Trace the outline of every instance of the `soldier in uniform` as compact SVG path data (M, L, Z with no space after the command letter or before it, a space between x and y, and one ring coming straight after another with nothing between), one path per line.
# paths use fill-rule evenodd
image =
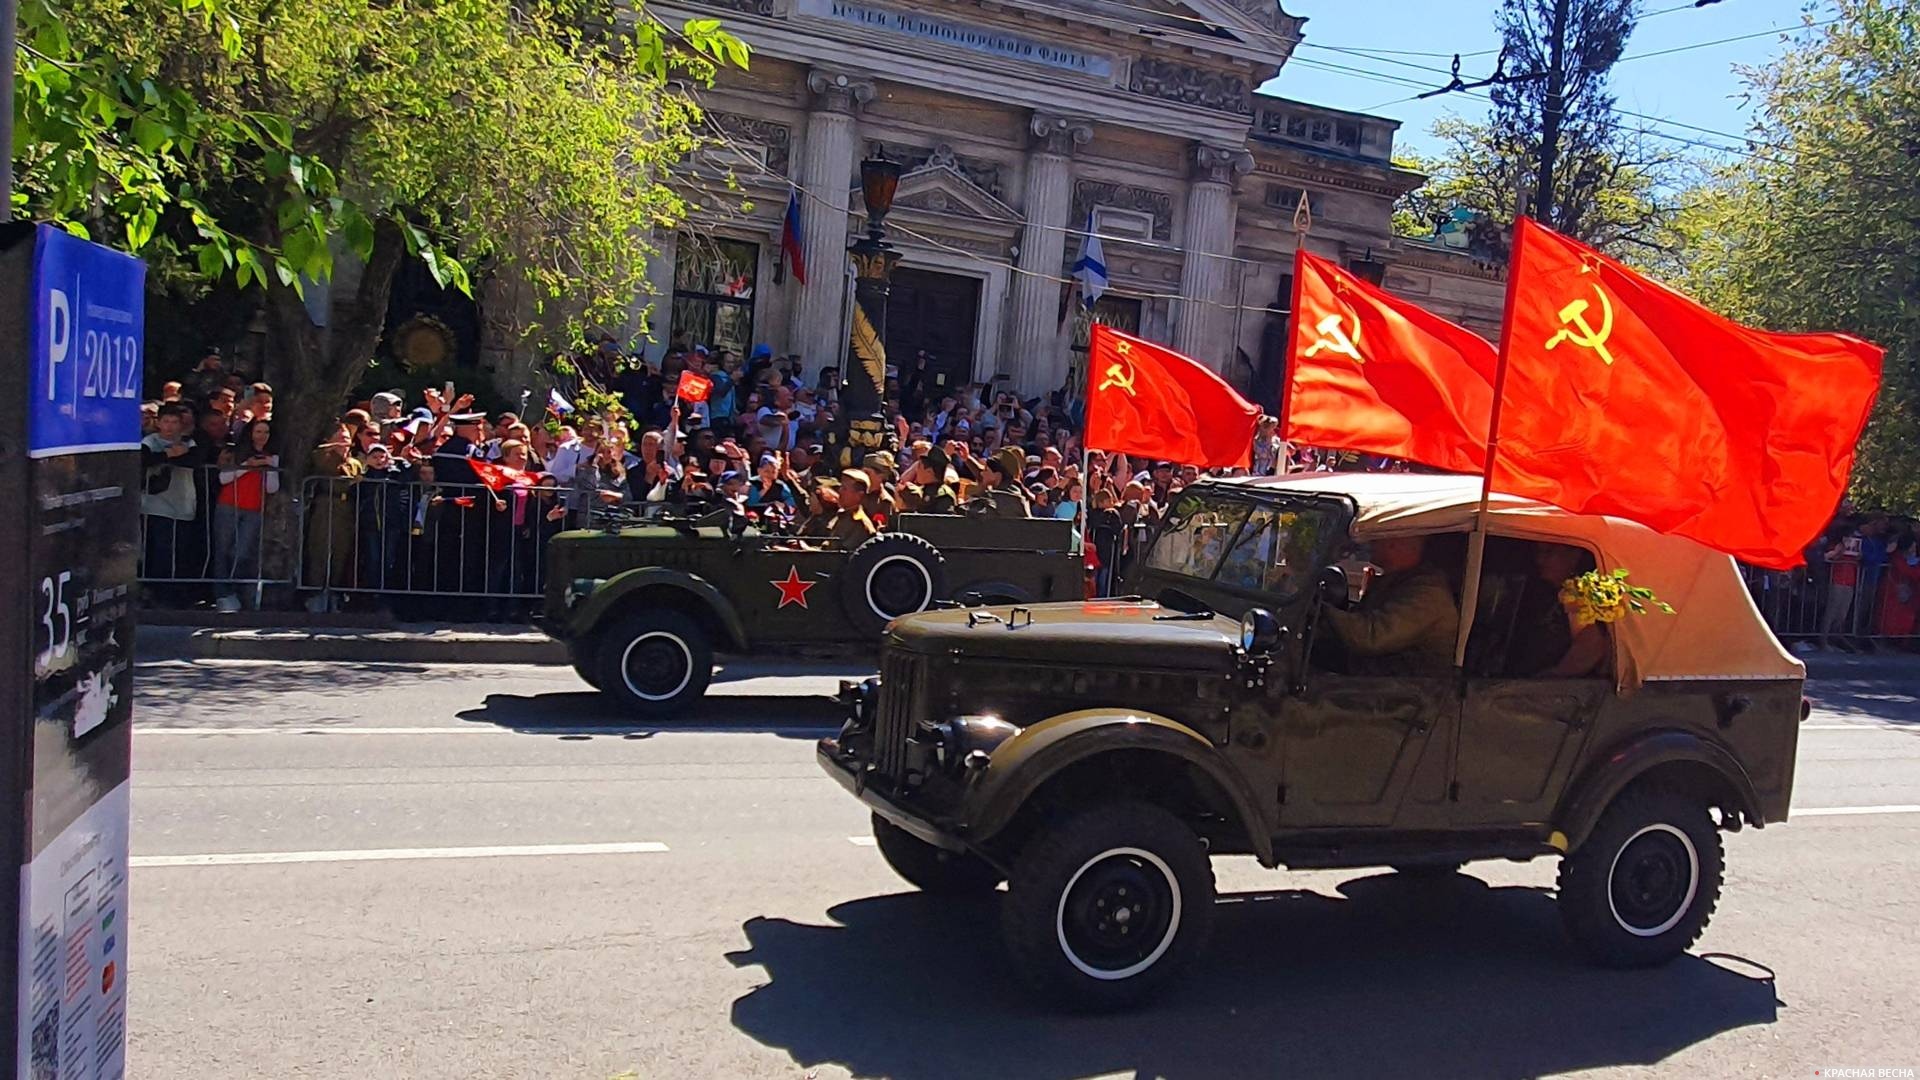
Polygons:
M951 467L947 454L942 448L930 445L903 476L903 482L900 493L902 508L912 512L938 514L950 514L955 512L957 507L956 483L958 478Z
M831 478L824 477L817 480L807 496L807 517L797 535L806 538L823 538L829 535L835 519L838 515L839 484Z
M897 478L898 470L894 456L890 451L878 450L867 454L862 461L861 471L871 479L872 485L862 506L867 516L877 522L890 522L900 509L896 499L889 486Z
M1025 465L1025 455L1018 447L1004 447L984 464L984 482L986 489L967 504L968 512L982 517L1015 518L1032 517L1030 498L1020 484Z
M826 535L841 542L842 546L850 550L871 537L878 531L863 505L873 485L867 473L859 469L847 469L841 475L839 489L839 511L830 521Z
M1459 626L1459 611L1446 575L1426 559L1424 537L1387 537L1372 543L1372 559L1385 573L1368 588L1355 611L1328 610L1323 617L1353 659L1352 674L1426 676L1446 675L1452 670L1453 653Z

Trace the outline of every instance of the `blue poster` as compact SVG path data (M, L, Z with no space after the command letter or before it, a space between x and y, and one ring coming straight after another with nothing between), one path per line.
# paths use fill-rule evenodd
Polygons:
M143 383L144 308L144 265L140 260L42 224L37 227L31 293L34 310L31 324L29 448L30 458L111 450L137 450L140 438L140 406Z

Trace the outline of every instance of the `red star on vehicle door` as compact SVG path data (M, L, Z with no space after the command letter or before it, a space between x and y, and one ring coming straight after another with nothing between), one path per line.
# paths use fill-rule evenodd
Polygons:
M796 566L791 566L788 578L784 580L775 580L770 583L780 591L780 600L777 610L782 609L790 604L797 604L804 609L808 608L806 592L817 584L817 581L808 581L799 577Z

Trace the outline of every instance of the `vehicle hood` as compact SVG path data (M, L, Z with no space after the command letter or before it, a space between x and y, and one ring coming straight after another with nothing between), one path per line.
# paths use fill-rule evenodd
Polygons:
M1090 600L1058 603L940 610L905 617L892 622L887 640L894 647L931 655L949 655L966 660L1003 658L1091 666L1120 666L1141 669L1231 670L1236 660L1240 637L1239 621L1227 617L1156 619L1181 614L1151 601Z

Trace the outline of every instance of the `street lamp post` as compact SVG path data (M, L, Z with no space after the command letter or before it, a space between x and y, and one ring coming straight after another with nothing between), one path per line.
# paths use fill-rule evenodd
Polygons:
M869 159L861 163L862 198L866 208L867 234L848 247L855 272L855 295L848 358L843 374L839 410L830 437L836 467L857 467L867 454L884 449L893 451L896 440L883 411L886 361L884 338L887 305L893 271L902 256L884 241L884 218L891 209L902 165L882 159Z

